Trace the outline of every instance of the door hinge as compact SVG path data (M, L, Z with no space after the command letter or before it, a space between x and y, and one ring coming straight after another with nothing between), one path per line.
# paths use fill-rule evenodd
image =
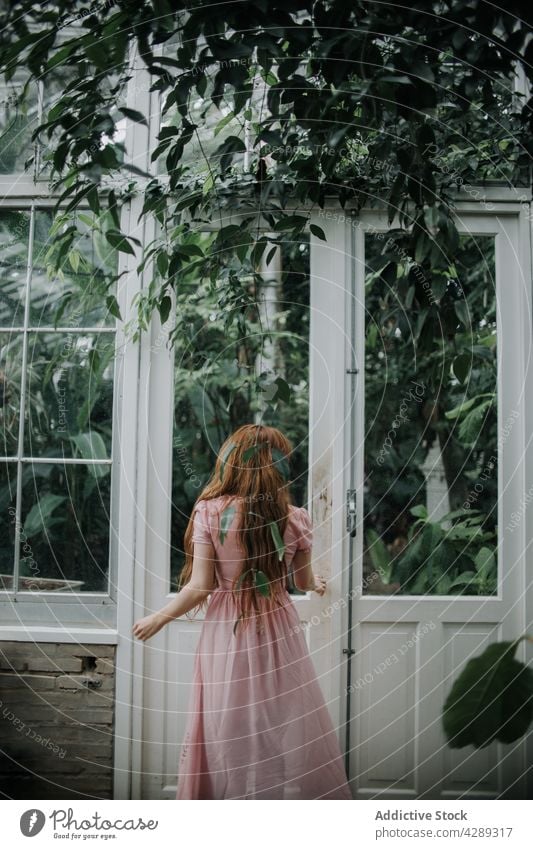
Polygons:
M346 529L350 536L355 537L356 533L357 514L356 505L356 490L352 489L347 490L346 509Z

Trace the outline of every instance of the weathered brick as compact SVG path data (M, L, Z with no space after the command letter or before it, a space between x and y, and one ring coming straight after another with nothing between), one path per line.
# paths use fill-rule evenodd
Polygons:
M28 659L28 669L31 671L44 671L60 673L63 672L82 672L82 659L74 656L63 656L47 657L42 655L38 657L33 656Z
M115 676L104 675L102 678L101 686L98 691L105 692L115 691Z
M110 735L106 740L102 740L99 742L89 742L85 739L76 741L70 741L64 744L68 751L70 756L90 759L94 758L106 758L111 759L113 750L113 739Z
M24 714L21 718L26 722L33 722L34 720L38 720L42 722L51 722L56 723L61 714L54 707L46 706L41 703L39 704L29 704L24 706Z
M23 672L27 670L29 661L28 655L19 655L9 655L9 657L0 656L0 671L5 671L10 672L14 670Z
M9 798L73 799L82 798L112 798L112 774L114 742L113 730L116 646L110 645L82 645L55 643L31 643L11 641L0 643L0 747L11 760L7 766L5 757L0 768L0 787Z
M23 692L27 690L45 690L54 689L55 685L56 677L50 675L28 674L19 675L15 674L4 673L0 675L0 696L4 690Z
M72 644L72 654L76 656L102 657L113 658L115 654L116 647L114 645L96 644L81 645L77 644ZM62 646L63 654L66 647L64 643Z
M85 690L102 690L103 684L109 682L109 676L81 674L83 675L63 675L55 677L55 688L68 691Z
M85 727L67 726L60 726L61 739L65 747L78 746L113 746L113 734L110 725L103 725L92 730L88 737ZM58 724L42 723L35 722L31 726L42 736L48 736L52 737L58 733Z
M46 760L46 774L56 773L60 776L55 780L61 780L61 776L79 776L85 771L83 766L79 761L69 759L67 754L63 759L49 750ZM35 756L25 758L23 762L25 767L38 775L43 774L43 754L39 757L37 753Z
M113 718L113 710L97 707L76 710L75 715L63 718L66 725L78 725L82 724L86 727L91 728L96 725L107 724L112 722Z
M114 674L115 669L113 660L105 658L97 658L95 669L96 672L109 675Z
M14 690L2 690L0 697L2 701L3 705L11 709L22 709L26 705L44 705L48 704L50 695L55 690L46 690L42 691L30 687L24 692L18 689Z

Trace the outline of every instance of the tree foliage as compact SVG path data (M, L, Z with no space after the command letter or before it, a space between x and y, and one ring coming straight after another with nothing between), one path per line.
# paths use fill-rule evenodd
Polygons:
M391 222L399 222L398 240L438 289L442 289L458 239L453 213L452 191L460 184L468 191L488 179L517 183L527 175L531 151L532 105L513 91L516 71L532 76L533 43L527 39L532 19L528 2L513 0L503 9L482 0L447 0L401 5L339 0L251 0L245 3L171 3L166 0L123 0L99 4L67 0L44 4L18 0L0 18L2 67L9 83L23 67L46 87L63 74L67 81L37 133L63 205L74 210L83 199L97 215L108 207L112 219L105 232L110 245L137 256L135 241L120 230L119 205L134 192L144 192L143 216L156 216L161 231L141 262L153 261L158 275L139 304L141 327L155 308L165 320L170 310L169 294L186 268L212 280L227 311L228 322L237 321L248 298L242 279L256 274L258 260L277 237L298 238L307 224L309 205L323 206L329 196L357 208L385 200ZM129 162L122 142L113 139L118 122L125 117L141 128L148 118L124 102L125 88L135 66L145 66L153 90L161 95L163 120L152 156L154 167L146 181L136 181L138 167ZM218 214L222 223L208 253L191 249L188 234ZM208 111L220 114L215 127L216 143L202 135ZM424 315L428 348L438 303ZM426 309L425 293L417 291L410 305L414 311ZM258 236L258 209L274 236ZM119 192L108 184L120 174L132 177ZM239 215L238 224L223 221L230 211ZM206 155L191 159L193 147ZM22 102L29 89L26 84L18 97ZM63 237L72 245L72 230Z

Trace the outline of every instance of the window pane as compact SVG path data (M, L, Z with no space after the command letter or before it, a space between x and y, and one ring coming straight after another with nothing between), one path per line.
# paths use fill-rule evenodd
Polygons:
M0 590L12 589L12 579L14 563L14 543L16 523L15 507L16 499L16 475L17 471L16 464L0 461Z
M54 245L51 230L53 219L51 211L38 211L35 217L34 252L30 294L30 326L35 327L55 326L57 317L59 326L81 327L85 326L114 325L115 319L106 308L106 296L114 291L114 286L109 286L111 276L116 273L118 252L102 237L90 212L84 213L77 223L80 233L62 262L60 274L48 272L61 245Z
M0 455L13 456L17 454L18 444L19 416L22 361L22 333L0 333Z
M26 410L25 455L34 457L49 456L60 457L64 456L100 459L109 456L111 444L113 381L114 334L50 333L30 333L28 341L28 392Z
M9 328L15 326L22 326L24 318L24 303L27 272L29 234L30 222L30 212L14 210L0 212L0 327Z
M25 161L33 154L33 144L31 140L31 135L38 125L38 106L36 85L32 84L25 90L24 81L15 77L14 81L6 85L4 81L0 81L0 173L4 174L24 172Z
M364 593L492 595L496 590L497 566L496 554L497 500L496 317L494 245L493 237L463 237L446 277L426 281L420 266L408 266L393 249L375 236L365 237L367 273L366 292L364 563Z
M45 464L25 464L23 472L22 516L19 589L44 590L107 591L109 528L110 465L100 466Z
M309 243L287 241L282 247L279 279L271 281L260 294L268 301L268 315L253 307L244 312L244 327L227 329L224 324L225 314L219 303L219 293L206 281L201 281L193 274L183 276L177 294L177 314L184 331L176 338L175 361L171 575L171 591L175 590L178 576L183 564L183 537L193 505L212 472L216 456L224 439L240 425L257 421L263 409L262 422L281 429L293 443L294 453L291 458L292 496L295 504L306 504L308 456L308 352L309 330ZM286 403L279 397L276 382L281 377L290 392L290 400ZM213 236L197 235L206 251ZM259 388L257 378L261 373L265 374Z

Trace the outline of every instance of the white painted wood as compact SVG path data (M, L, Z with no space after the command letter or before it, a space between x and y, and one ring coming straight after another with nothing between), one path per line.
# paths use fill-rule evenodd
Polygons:
M341 355L332 343L333 335L344 323L344 287L333 283L338 276L330 264L333 259L343 266L346 261L346 239L344 235L330 257L311 237L311 331L310 362L311 404L309 505L314 523L314 570L330 579L328 596L322 599L311 593L294 598L301 622L306 625L309 650L336 727L342 719L344 703L340 696L340 674L342 663L340 648L340 612L328 611L329 603L338 595L341 579L340 558L332 541L342 537L333 525L342 522L342 486L334 469L341 470L344 455L342 441L327 438L338 417L338 404L343 402ZM135 748L140 752L136 798L175 798L179 754L186 724L194 656L202 619L201 613L193 621L184 617L170 624L144 646L143 684L141 698L143 721ZM169 601L171 480L173 420L173 358L166 346L164 328L151 352L149 403L145 404L149 451L146 483L145 612L161 608ZM330 386L324 395L324 381ZM343 433L341 417L339 434ZM330 282L336 287L331 293Z
M116 644L118 640L118 630L111 628L85 628L58 626L54 627L48 626L0 626L0 642L13 641L44 643L93 644Z
M514 421L508 435L501 439L498 468L499 574L498 595L490 598L443 596L355 596L353 607L355 653L352 663L350 778L355 798L496 798L508 791L514 798L525 798L526 739L509 746L493 744L482 751L449 749L442 730L442 707L452 684L469 657L479 654L490 641L517 639L531 622L531 594L526 608L526 557L532 529L523 521L511 535L505 529L526 491L526 481L532 481L530 396L531 388L531 251L523 204L500 206L489 214L479 203L474 213L470 202L461 211L457 223L462 233L494 235L496 250L496 280L498 311L498 416L499 434L511 413ZM348 312L347 321L361 363L364 353L363 294L364 272L364 233L388 229L383 211L365 211L352 227L354 234L354 280L347 280L356 304L355 318ZM363 481L362 450L364 439L364 373L358 376L359 400L350 425L355 428L357 449L354 465L357 482ZM362 582L363 508L360 500L354 563L356 585ZM516 657L525 660L525 643L521 644Z
M119 343L121 380L119 393L116 397L117 413L115 430L116 460L119 477L117 498L119 515L115 528L117 559L117 595L116 625L119 636L116 657L114 769L114 799L136 798L139 780L139 731L142 720L142 705L143 645L134 639L131 632L134 621L144 612L144 541L146 488L145 481L147 438L143 415L143 387L147 385L150 360L150 337L145 334L139 343L134 343L124 329L136 315L136 308L132 303L134 296L149 283L152 269L149 263L141 276L136 272L137 258L121 254L122 267L127 273L121 278L118 299L124 322L120 329ZM150 170L149 152L154 145L154 129L128 122L125 143L129 158L136 166ZM143 203L142 196L135 196L123 210L122 231L146 244L153 236L153 230L146 222L138 223ZM151 98L147 90L148 74L139 70L128 86L128 106L142 110L144 114L150 114Z
M532 349L533 329L533 289L531 281L533 281L533 217L531 204L522 203L519 217L519 231L521 284L527 294L527 307L523 319L525 325L523 358L525 365L523 389L525 402L525 421L524 426L526 441L524 452L524 503L527 499L522 520L524 525L525 557L530 563L533 552L533 512L531 508L533 493L533 366ZM525 573L521 591L524 601L524 629L533 639L533 583L528 577L531 573L530 569ZM525 764L528 798L533 798L533 771L526 767L533 763L533 734L531 730L527 737ZM533 640L523 643L524 654L522 658L528 665L533 666Z
M327 595L315 602L321 622L315 643L320 640L322 647L315 649L314 659L324 694L342 747L345 728L345 696L342 690L346 660L342 652L347 640L342 621L343 605L347 604L345 588L345 562L343 551L345 532L345 494L346 484L344 472L346 453L344 438L348 430L346 426L348 397L345 370L345 334L346 290L344 281L349 277L351 266L351 241L349 228L323 211L316 210L309 221L323 230L326 242L314 235L310 236L311 255L310 260L310 414L309 435L310 487L314 533L313 568L329 580Z

